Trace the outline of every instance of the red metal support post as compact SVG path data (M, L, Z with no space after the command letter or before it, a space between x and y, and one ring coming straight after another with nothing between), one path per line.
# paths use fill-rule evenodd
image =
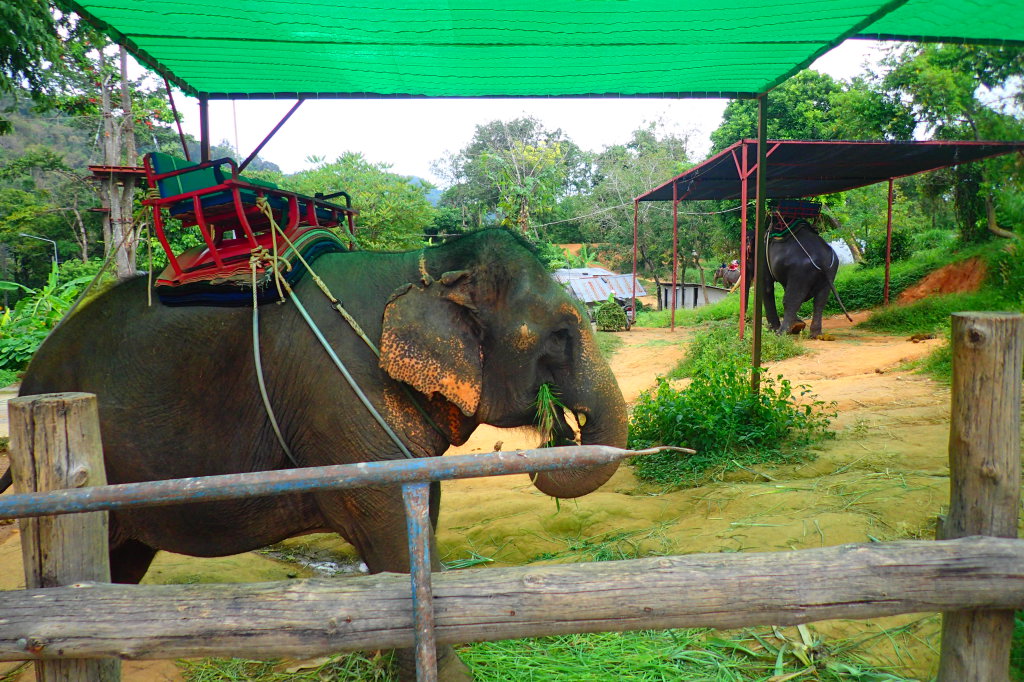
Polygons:
M741 186L740 190L741 210L741 225L740 266L741 270L740 285L741 296L740 301L739 334L740 340L744 338L747 305L748 279L751 275L748 271L747 263L748 227L748 184L749 170L748 151L749 145L744 141L741 146L741 163L740 172Z
M672 262L672 285L670 321L670 330L674 332L675 324L675 315L677 295L677 287L678 257L677 249L678 241L678 185L673 182L673 204L672 209L673 221Z
M186 142L181 123L176 107L171 88L166 78L165 77L164 83L171 109L177 128L181 145L183 149L183 153L187 161L191 161L190 153Z
M299 107L305 100L300 98L289 110L277 124L238 167L239 172L243 171L251 161L255 159L258 154Z
M885 265L883 303L887 306L889 302L890 280L891 250L892 228L892 219L894 192L894 182L891 177L888 182L888 199L886 244Z
M754 329L752 351L751 389L755 394L759 392L763 319L763 306L762 293L766 267L764 242L761 235L766 226L767 158L768 154L767 145L767 93L758 97L758 151L756 191L756 216L754 242L755 249L754 284Z
M637 312L636 289L637 278L638 242L638 222L639 200L634 199L633 248L632 290L632 307L635 323ZM633 325L629 326L631 330Z

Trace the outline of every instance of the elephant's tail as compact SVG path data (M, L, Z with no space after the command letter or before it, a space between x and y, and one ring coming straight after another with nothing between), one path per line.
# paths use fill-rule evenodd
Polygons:
M13 476L10 468L8 468L0 478L0 493L2 493L12 486L13 482Z
M850 322L853 322L853 320L846 308L834 285L834 283L830 278L829 285L833 294L836 298L845 315Z

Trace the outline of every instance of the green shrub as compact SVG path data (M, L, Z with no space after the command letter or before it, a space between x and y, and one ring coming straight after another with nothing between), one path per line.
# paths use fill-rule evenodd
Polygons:
M86 274L61 284L57 266L53 265L46 285L39 289L33 289L14 282L0 282L0 291L19 291L27 294L11 308L5 309L0 320L0 369L15 371L24 369L35 352L54 326L60 321L99 268L98 262L90 274Z
M1007 309L1024 311L1024 259L1015 251L1003 251L994 252L988 260L989 269L986 284L989 291L994 298L999 298L1007 304Z
M595 320L598 328L603 331L619 331L627 329L627 320L625 312L622 307L611 298L609 300L602 303L596 308Z
M913 232L911 236L911 248L914 253L931 249L944 249L948 250L953 248L957 245L958 237L956 231L938 228Z
M884 266L887 236L883 233L870 241L865 250L864 257L861 267L869 268L873 267ZM908 259L912 253L912 238L910 233L905 231L893 231L890 252L890 261L894 263Z
M681 390L674 389L665 378L660 378L657 387L640 395L631 415L629 430L629 448L640 449L660 444L689 447L698 450L694 456L667 452L633 459L637 477L642 480L671 485L695 485L738 466L789 461L807 456L806 445L827 436L827 428L835 414L834 406L815 399L804 385L795 388L783 377L762 376L760 392L756 395L750 390L749 371L732 360L722 360L718 367L703 367L695 374L689 386Z
M692 376L702 370L712 369L727 364L748 367L752 364L751 349L752 344L751 337L752 332L749 328L746 339L739 339L738 322L731 321L710 325L693 336L685 357L668 375L669 380ZM793 335L779 335L766 331L762 336L762 361L772 362L799 355L805 352L804 348Z

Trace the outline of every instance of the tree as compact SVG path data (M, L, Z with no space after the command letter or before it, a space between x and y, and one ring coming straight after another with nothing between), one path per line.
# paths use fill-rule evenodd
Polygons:
M847 139L860 140L908 139L914 130L913 118L897 97L874 87L865 78L855 78L849 83L838 82L830 76L813 70L804 70L768 94L768 137L774 139L827 140ZM723 113L723 123L711 134L713 154L744 138L757 138L758 105L756 100L731 100Z
M552 211L559 192L564 184L565 172L561 147L560 143L532 145L514 141L508 149L487 151L482 154L482 166L499 193L497 207L503 216L502 224L517 227L525 236L531 229L531 214L542 215ZM539 237L535 230L533 235Z
M477 126L471 142L457 154L450 154L434 163L433 169L449 186L442 196L442 205L457 208L463 216L463 227L478 228L496 220L518 225L521 229L530 224L530 217L552 210L557 200L586 186L588 169L586 155L559 130L550 131L532 116L507 121L495 121Z
M58 34L57 21L47 0L5 0L0 6L0 95L11 95L26 91L34 97L40 97L47 92L48 72L55 64L59 64L62 50L62 42ZM12 131L10 121L0 115L0 135L8 134Z
M634 198L679 174L689 165L686 149L687 139L661 130L657 124L651 123L634 131L628 144L609 146L594 158L594 186L588 197L587 215L581 219L583 236L589 241L608 244L620 267L632 259ZM639 267L659 283L667 267L671 273L672 253L672 228L670 208L665 202L641 202L637 246ZM697 223L683 220L679 251L687 253L693 250L706 251L705 234Z
M310 196L320 191L326 194L342 190L350 193L354 207L360 211L356 221L358 227L357 236L362 249L408 249L423 246L425 232L433 223L435 210L426 197L432 186L425 182L412 183L411 178L390 172L388 164L368 162L360 153L347 152L332 163L317 157L308 158L316 167L284 178L279 182L287 188Z
M939 139L1020 139L1024 134L1024 126L1019 107L1024 100L1021 78L1024 73L1024 48L1007 46L979 46L940 44L909 44L884 60L889 72L880 80L879 87L901 97L908 103L926 134ZM954 184L946 190L955 194L955 202L964 241L978 241L986 232L1000 237L1013 238L1017 236L1013 231L999 226L999 205L1016 206L1014 198L1022 189L1022 168L1017 158L1004 158L956 168L954 175ZM1007 215L1010 224L1020 224L1024 214ZM995 92L1003 93L1003 97L994 97Z

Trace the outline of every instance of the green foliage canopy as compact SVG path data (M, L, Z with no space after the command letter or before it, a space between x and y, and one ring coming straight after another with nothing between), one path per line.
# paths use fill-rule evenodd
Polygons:
M432 224L435 210L427 199L427 192L433 187L422 183L413 184L408 177L389 172L389 164L370 162L359 153L347 152L331 163L317 157L309 157L315 167L280 179L280 183L286 188L309 195L319 192L326 194L338 191L347 191L352 198L353 206L361 212L356 220L357 234L361 248L369 250L398 250L422 247L426 229Z

